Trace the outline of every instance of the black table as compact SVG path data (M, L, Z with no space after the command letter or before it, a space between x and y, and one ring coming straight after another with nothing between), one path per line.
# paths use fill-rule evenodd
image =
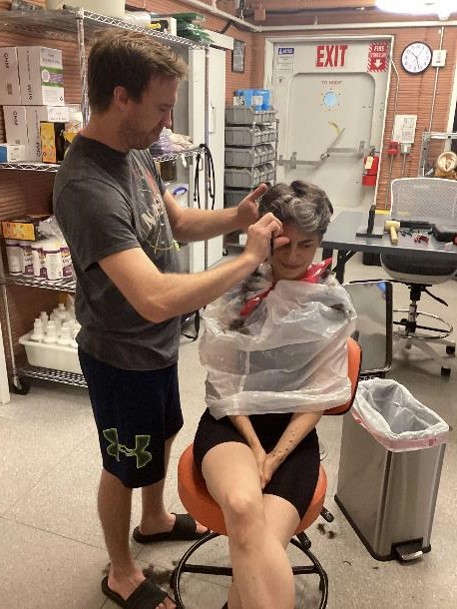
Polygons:
M359 211L341 211L330 224L321 245L323 249L323 258L327 258L333 255L333 251L337 249L337 263L334 269L337 279L342 283L344 279L345 264L357 252L367 252L373 254L386 254L404 256L422 256L429 261L433 257L439 257L440 261L455 261L457 267L457 246L453 245L451 250L445 249L445 243L437 241L432 235L427 235L429 239L428 243L416 243L412 236L398 234L398 245L393 245L390 240L390 235L386 232L381 238L375 237L357 237L356 233L360 226L367 226L367 214ZM379 214L375 218L375 227L381 227L389 219L389 215Z

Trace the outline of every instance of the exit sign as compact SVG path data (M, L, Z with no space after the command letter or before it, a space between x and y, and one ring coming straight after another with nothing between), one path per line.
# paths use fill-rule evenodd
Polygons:
M333 68L344 67L348 48L348 44L335 44L333 45L318 45L316 48L316 68Z

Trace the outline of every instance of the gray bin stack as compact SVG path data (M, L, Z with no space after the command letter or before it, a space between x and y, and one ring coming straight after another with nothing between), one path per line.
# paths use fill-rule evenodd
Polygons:
M277 134L276 111L256 111L252 107L240 106L227 106L226 110L225 149L225 207L231 207L237 205L250 191L263 182L275 183L276 175L276 148ZM226 245L239 245L238 235L230 235L226 241Z

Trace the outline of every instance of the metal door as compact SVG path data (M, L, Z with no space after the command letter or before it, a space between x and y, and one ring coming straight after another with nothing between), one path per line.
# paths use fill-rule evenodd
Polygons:
M271 81L274 103L278 111L279 129L278 156L278 181L290 182L296 179L301 179L315 183L325 189L333 204L339 208L358 208L374 201L375 189L362 186L363 160L373 146L380 152L385 116L385 105L388 81L388 43L384 41L377 46L375 42L366 40L346 40L333 40L293 43L278 43L274 44ZM376 48L383 48L382 62L378 64L373 58Z

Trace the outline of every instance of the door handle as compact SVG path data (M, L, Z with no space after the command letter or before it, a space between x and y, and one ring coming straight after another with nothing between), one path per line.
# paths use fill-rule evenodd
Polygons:
M299 166L314 166L319 165L321 161L313 161L297 160L297 153L293 152L290 159L285 159L283 155L279 155L277 163L280 166L286 166L290 169L295 169Z

